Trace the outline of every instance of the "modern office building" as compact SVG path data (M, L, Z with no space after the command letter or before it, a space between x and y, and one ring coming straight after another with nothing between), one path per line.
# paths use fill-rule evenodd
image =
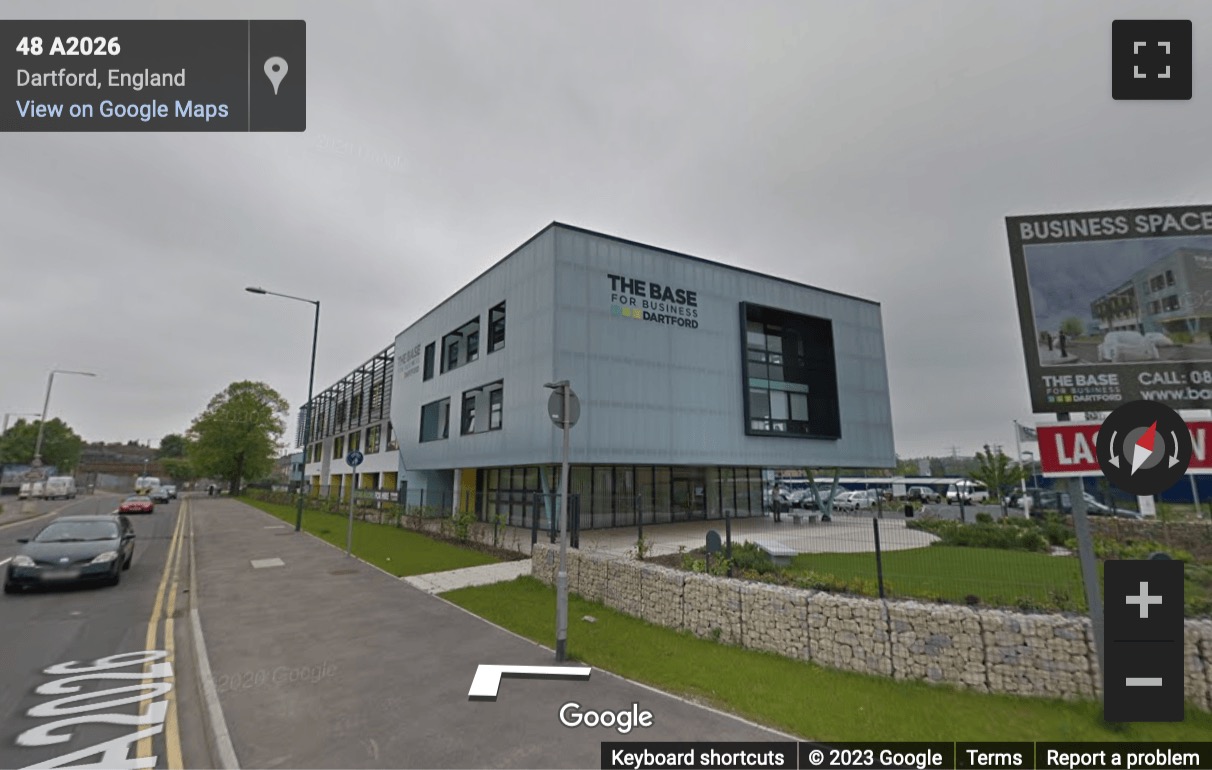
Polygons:
M340 453L332 443L369 418L399 438L399 482L412 499L446 500L518 526L529 522L536 493L557 488L562 435L548 414L549 384L566 379L579 399L580 416L571 433L571 492L579 497L582 528L629 525L641 514L647 523L762 514L763 468L894 467L895 461L881 313L878 303L553 222L403 331L379 358L394 356L394 371L376 395L362 397L374 417L340 407L373 386L337 384L317 407L323 428L308 471L316 483L328 480ZM387 487L393 481L388 460L368 469ZM804 249L804 264L825 268L832 258Z
M389 346L374 355L335 384L313 397L313 420L306 469L309 488L313 494L347 498L355 485L362 489L397 489L400 458L389 417L389 409L393 380L393 346ZM355 470L346 463L348 453L355 450L362 453L363 461ZM302 447L305 410L300 414L295 446Z
M1091 305L1091 312L1101 333L1122 330L1135 331L1143 333L1158 332L1169 334L1205 334L1212 330L1212 251L1187 248L1180 248L1137 271L1122 284L1096 299Z

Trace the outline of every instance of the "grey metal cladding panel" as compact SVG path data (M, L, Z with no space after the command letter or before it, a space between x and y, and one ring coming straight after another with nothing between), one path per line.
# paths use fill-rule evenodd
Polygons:
M546 394L541 386L550 376L553 277L552 262L552 233L548 231L493 268L397 339L397 350L436 341L436 359L440 359L441 337L467 321L478 311L482 326L479 359L454 370L441 374L439 360L435 361L435 378L425 383L418 374L398 384L393 392L392 415L407 468L465 467L472 464L502 464L528 444L533 445L539 418L545 421L544 441L551 426L545 415ZM503 430L470 436L459 435L462 392L500 379L504 379ZM451 430L449 439L423 443L419 441L420 409L425 404L446 397L451 398ZM487 311L502 300L506 301L506 339L504 349L488 354ZM538 449L532 448L521 454L533 454Z
M575 232L557 231L557 377L568 377L584 402L582 420L573 433L574 446L593 447L593 462L656 462L830 465L836 463L877 466L894 463L887 374L879 306L873 304ZM838 379L843 437L837 441L755 437L744 435L740 336L738 304L742 300L832 319L838 359ZM698 292L699 329L689 329L612 315L610 272Z

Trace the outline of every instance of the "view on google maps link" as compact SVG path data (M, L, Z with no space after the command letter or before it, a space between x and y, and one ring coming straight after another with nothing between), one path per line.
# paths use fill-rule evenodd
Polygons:
M10 2L0 23L0 233L0 417L0 768L253 769L415 768L1212 769L1212 154L1212 81L1206 73L1212 5L948 0L567 3L550 0L234 5Z

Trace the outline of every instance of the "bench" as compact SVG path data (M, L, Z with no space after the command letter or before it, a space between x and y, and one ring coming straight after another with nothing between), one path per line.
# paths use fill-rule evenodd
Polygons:
M792 557L798 555L798 552L777 541L760 539L751 541L769 555L773 563L778 566L785 566L789 565Z

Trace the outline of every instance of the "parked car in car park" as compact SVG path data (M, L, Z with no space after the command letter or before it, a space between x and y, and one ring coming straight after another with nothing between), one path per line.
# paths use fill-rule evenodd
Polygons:
M856 508L866 508L875 507L882 497L877 490L857 490L850 493L849 499L854 503Z
M856 510L858 507L858 502L851 497L856 493L848 491L838 492L833 498L832 505L832 510Z
M925 503L936 503L941 502L942 495L930 487L924 486L911 486L906 491L906 499L912 501L919 501Z
M116 515L61 516L30 538L21 538L22 550L8 562L3 591L9 595L28 587L48 586L74 582L100 582L111 585L119 585L122 571L131 566L135 542L134 528L125 516Z
M948 505L961 502L968 504L983 502L989 500L989 492L986 486L977 482L962 481L955 484L949 485L946 495Z

